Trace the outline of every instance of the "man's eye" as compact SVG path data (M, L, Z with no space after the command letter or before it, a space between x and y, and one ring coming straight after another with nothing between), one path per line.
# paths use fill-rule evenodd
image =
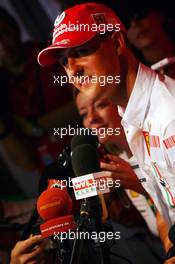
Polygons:
M63 66L66 66L68 62L68 61L67 57L62 57L59 59L59 63Z
M86 56L90 54L91 52L91 50L86 48L87 49L77 49L76 51L76 55L79 56Z

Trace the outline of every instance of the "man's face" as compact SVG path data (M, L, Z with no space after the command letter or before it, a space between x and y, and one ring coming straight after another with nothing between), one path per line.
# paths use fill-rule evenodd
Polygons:
M127 35L130 42L133 46L141 50L147 48L156 43L157 43L157 40L161 41L162 37L162 36L166 35L166 33L163 27L163 23L164 19L162 15L155 11L151 11L142 18L136 19L132 19L130 23L130 26L127 31Z
M109 98L116 96L120 79L120 65L118 56L115 47L114 43L110 36L102 36L98 35L92 39L92 40L81 46L76 48L66 49L61 51L60 62L63 66L69 78L73 81L73 85L79 90L91 98L97 98L103 94Z

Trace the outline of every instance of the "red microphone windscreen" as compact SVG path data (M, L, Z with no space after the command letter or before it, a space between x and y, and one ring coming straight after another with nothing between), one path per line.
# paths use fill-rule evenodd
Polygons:
M68 215L64 216L56 218L49 220L42 224L40 226L41 233L44 238L46 238L63 232L67 232L69 230L73 230L77 227L76 226L73 215Z
M42 219L46 221L47 220L53 219L58 217L67 215L71 214L72 208L72 201L70 197L65 189L53 188L52 188L44 191L39 197L37 201L37 209L39 214Z

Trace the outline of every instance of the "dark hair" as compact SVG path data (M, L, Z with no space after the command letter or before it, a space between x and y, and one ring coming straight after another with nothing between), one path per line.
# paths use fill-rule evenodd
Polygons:
M170 39L175 40L175 25L174 14L168 4L162 3L158 0L153 1L149 0L143 0L139 2L134 0L133 1L123 0L125 2L125 6L123 2L123 6L126 8L122 8L121 3L119 6L117 11L117 7L114 8L125 27L128 29L130 25L130 22L134 19L142 19L148 15L150 11L154 11L158 13L163 16L164 20L162 25L164 30L168 35Z
M78 89L73 86L72 93L73 100L76 106L76 99L77 97L80 92Z

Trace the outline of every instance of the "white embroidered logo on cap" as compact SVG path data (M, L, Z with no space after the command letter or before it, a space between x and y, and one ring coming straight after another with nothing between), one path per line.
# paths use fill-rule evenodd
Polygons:
M54 26L58 26L63 20L65 17L66 13L64 12L62 12L61 15L58 15L55 21Z
M70 43L70 39L64 39L59 42L53 43L56 45L65 45L69 43Z

